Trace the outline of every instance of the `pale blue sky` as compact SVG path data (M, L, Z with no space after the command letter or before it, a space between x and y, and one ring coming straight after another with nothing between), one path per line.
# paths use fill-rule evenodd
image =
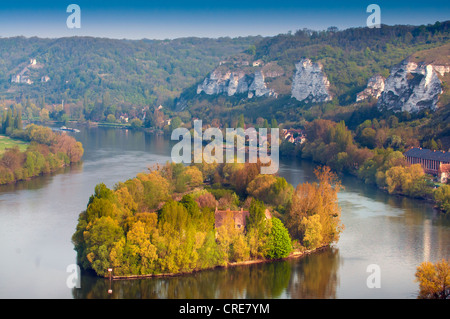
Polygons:
M207 37L260 35L269 36L305 28L321 30L334 25L341 29L364 26L369 15L366 11L367 6L373 2L381 7L381 22L388 25L403 24L410 24L414 25L427 24L450 19L450 1L414 1L410 0L388 1L367 1L361 0L339 1L326 0L318 1L269 0L248 1L228 0L224 1L210 0L171 1L137 0L120 1L116 0L107 1L83 0L58 1L2 0L0 4L0 36L5 37L22 35L29 37L95 36L100 37L138 39L144 38L153 39L175 38L188 36ZM67 6L73 2L81 7L81 29L68 29L65 21L69 15L66 11Z

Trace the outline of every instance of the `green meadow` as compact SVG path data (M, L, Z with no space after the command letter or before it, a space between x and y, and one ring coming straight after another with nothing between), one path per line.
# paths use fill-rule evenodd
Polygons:
M25 151L29 144L29 143L23 141L18 139L14 139L4 135L0 135L0 156L4 153L6 149L12 148L16 146L18 147L20 151Z

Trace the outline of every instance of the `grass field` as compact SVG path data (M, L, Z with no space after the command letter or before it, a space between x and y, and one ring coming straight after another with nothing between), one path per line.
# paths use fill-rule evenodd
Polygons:
M28 143L17 139L13 139L9 137L4 135L0 135L0 155L2 155L5 151L5 149L11 148L15 146L18 146L20 150L21 151L25 151L29 144Z

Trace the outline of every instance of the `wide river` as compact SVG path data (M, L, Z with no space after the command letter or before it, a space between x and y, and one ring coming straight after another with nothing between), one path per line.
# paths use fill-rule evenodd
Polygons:
M117 281L110 281L81 272L80 288L70 287L72 273L69 267L77 261L71 238L75 230L79 213L84 210L96 184L103 182L109 187L133 177L155 163L164 163L170 159L171 142L161 136L127 130L100 128L80 128L80 133L69 133L84 144L85 153L82 163L58 173L11 185L0 187L0 298L238 298L417 298L418 284L414 281L416 268L423 260L434 261L450 257L450 220L437 212L430 203L389 195L352 177L341 177L345 189L339 195L344 230L338 243L327 249L298 259L246 266L210 270L180 277ZM281 160L279 174L295 186L300 183L314 180L313 165L309 161ZM372 286L376 274L380 285Z

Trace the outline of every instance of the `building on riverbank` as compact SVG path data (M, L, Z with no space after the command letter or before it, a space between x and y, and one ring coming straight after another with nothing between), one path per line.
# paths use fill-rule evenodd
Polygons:
M439 178L441 183L448 183L448 182L450 179L450 164L442 164L440 167L438 174Z
M445 176L445 173L447 169L445 165L450 164L450 152L432 150L413 147L404 153L406 159L409 164L421 164L425 172L426 173L435 176L441 181L443 172Z

